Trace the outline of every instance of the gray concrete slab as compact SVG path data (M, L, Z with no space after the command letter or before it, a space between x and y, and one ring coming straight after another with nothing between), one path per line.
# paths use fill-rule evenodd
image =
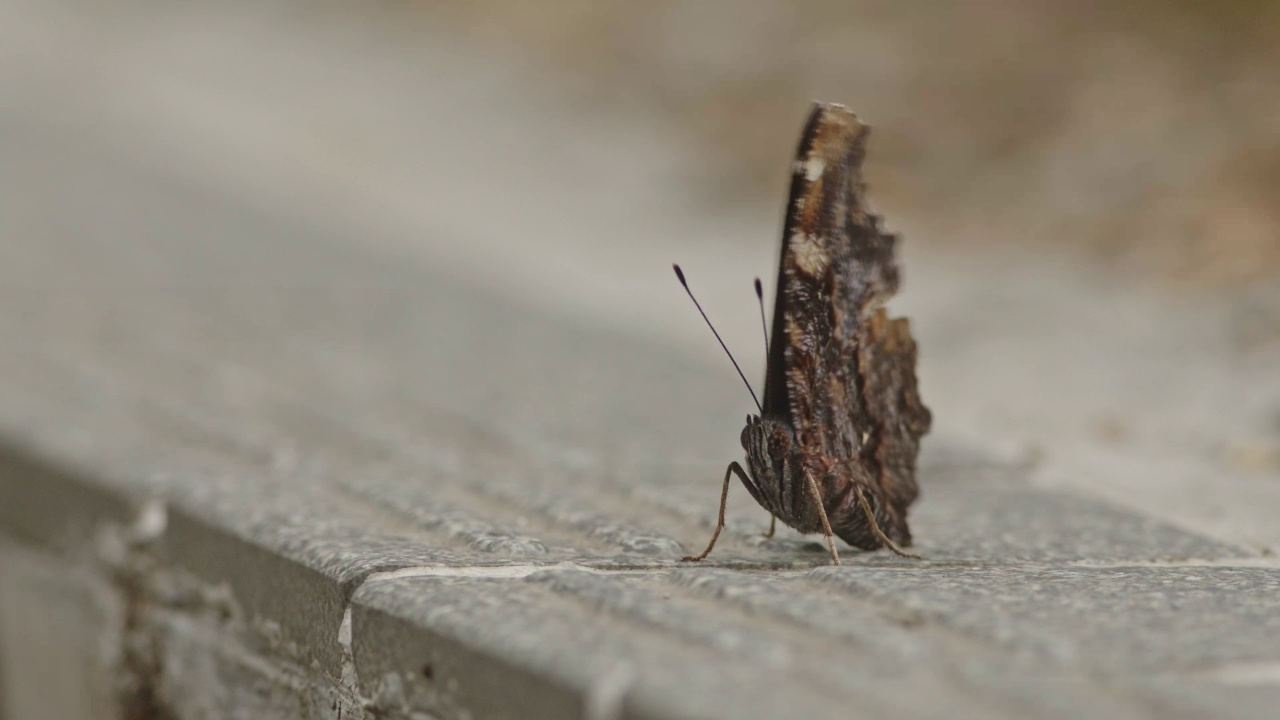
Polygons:
M884 618L883 608L851 602L822 592L787 593L780 612L764 611L770 601L781 601L773 576L687 570L660 574L599 573L575 569L541 571L521 580L454 577L375 580L358 591L353 609L354 657L362 680L382 687L395 686L422 709L439 711L447 706L510 702L510 697L487 686L504 683L508 674L538 678L568 690L577 702L563 717L595 717L585 709L603 693L611 694L621 717L776 717L800 711L816 717L839 716L850 711L913 717L1075 717L1088 713L1141 717L1149 715L1147 703L1122 691L1110 691L1060 669L1028 668L960 640L941 626L922 627ZM475 672L475 662L489 663L490 673ZM491 710L494 716L514 716L508 708ZM422 666L416 678L403 670Z
M1089 671L1116 675L1199 670L1206 667L1271 661L1280 647L1280 618L1273 610L1280 593L1280 575L1275 568L1132 566L1114 568L1062 567L1044 569L942 568L932 572L869 569L859 574L814 570L813 578L859 596L880 600L917 619L941 619L949 627L980 635L990 641L1008 645L1012 652L1026 652Z

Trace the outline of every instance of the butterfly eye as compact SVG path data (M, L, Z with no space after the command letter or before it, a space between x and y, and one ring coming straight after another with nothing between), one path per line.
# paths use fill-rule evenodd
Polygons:
M751 429L751 425L746 425L743 429L740 435L740 442L744 450L748 450L749 438L749 433Z
M770 456L777 457L783 455L789 450L791 442L790 434L785 430L781 428L776 428L770 435L768 442L769 452Z

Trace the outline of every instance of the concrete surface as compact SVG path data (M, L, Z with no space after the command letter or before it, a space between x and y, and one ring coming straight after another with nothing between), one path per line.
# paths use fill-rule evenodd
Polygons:
M1280 700L1279 475L1270 455L1280 444L1280 348L1242 342L1252 298L1161 298L1044 257L946 258L911 238L935 229L907 226L907 294L896 307L913 316L922 347L924 393L938 422L926 445L914 531L926 562L849 551L846 567L829 569L817 538L760 538L768 517L735 487L728 530L709 563L685 567L677 557L705 543L747 398L668 274L679 258L749 372L761 374L749 277L770 274L777 222L772 208L709 215L681 196L677 150L625 121L573 122L534 81L475 59L427 29L411 34L309 5L219 8L128 6L109 14L86 5L8 1L0 7L0 610L0 716L9 717L733 717L1267 717Z

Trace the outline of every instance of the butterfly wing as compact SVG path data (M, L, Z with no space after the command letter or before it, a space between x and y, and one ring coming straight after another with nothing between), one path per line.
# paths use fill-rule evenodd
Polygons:
M764 415L787 421L808 453L852 466L901 511L917 494L913 471L920 437L929 428L930 414L919 398L915 376L916 350L905 319L890 320L880 305L898 290L899 272L895 257L896 237L881 231L878 220L865 206L861 169L868 129L853 113L839 105L816 104L806 125L796 156L784 231L764 401Z

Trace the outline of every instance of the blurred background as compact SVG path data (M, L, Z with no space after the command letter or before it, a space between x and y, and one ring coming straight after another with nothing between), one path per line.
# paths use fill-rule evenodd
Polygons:
M94 191L72 202L62 192L68 182L121 185L129 168L158 172L242 208L307 227L530 307L626 333L724 372L725 395L745 400L734 376L669 271L677 260L751 379L764 373L751 279L761 275L771 296L789 163L810 101L844 102L873 127L867 175L873 205L904 238L905 287L893 310L912 316L922 349L922 388L937 418L932 444L972 447L1047 468L1043 481L1079 484L1119 501L1144 503L1197 527L1255 545L1280 541L1271 518L1280 494L1280 4L1258 0L1229 3L988 0L958 4L811 0L739 2L392 2L356 5L321 1L186 3L0 0L0 172L12 189L0 228L11 237L92 237ZM180 235L191 230L144 201L109 211L135 218L139 233ZM41 269L54 290L60 276L116 282L89 254L82 269ZM715 408L705 422L724 426L725 444L706 453L736 452L738 414L723 416ZM58 154L80 157L74 179L56 171ZM1200 490L1207 477L1232 490L1208 500ZM290 278L227 278L225 283L289 284Z
M449 23L475 49L509 53L554 77L570 97L566 111L634 117L671 134L688 163L679 170L695 199L705 203L774 202L785 179L785 150L806 102L818 98L848 103L877 126L870 176L879 202L891 218L912 217L938 225L918 241L967 244L979 239L1043 249L1054 247L1152 279L1194 287L1232 285L1269 278L1280 266L1280 77L1280 4L1259 0L1219 5L1175 1L1079 2L984 0L946 7L930 3L796 1L659 3L556 2L535 5L493 0L452 4L422 21Z

